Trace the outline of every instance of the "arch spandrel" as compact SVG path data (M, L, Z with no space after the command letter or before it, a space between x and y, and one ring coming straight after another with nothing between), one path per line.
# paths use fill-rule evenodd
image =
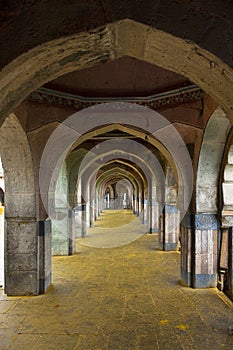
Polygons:
M0 74L1 87L0 106L2 120L14 108L33 91L47 82L67 73L116 59L125 56L130 56L175 72L184 75L213 97L226 113L230 119L233 119L233 95L228 92L233 90L233 72L231 68L211 53L203 49L198 45L162 31L128 19L124 19L98 28L92 31L80 33L69 37L63 37L37 46L20 56L3 68Z

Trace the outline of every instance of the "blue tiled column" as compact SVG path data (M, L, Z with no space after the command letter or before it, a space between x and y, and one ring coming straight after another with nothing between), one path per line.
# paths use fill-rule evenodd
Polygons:
M218 228L217 219L215 215L211 214L199 214L197 215L187 215L185 219L182 221L181 236L181 280L183 284L196 288L200 288L217 287L217 250Z
M180 233L181 247L180 251L181 255L180 265L181 271L181 281L182 285L189 287L191 287L191 274L192 266L191 262L192 250L192 243L191 245L192 239L192 234L196 233L192 230L191 219L192 219L191 215L186 215L182 221L180 227Z
M217 287L217 250L218 228L217 220L215 215L211 214L200 214L195 216L195 255L195 272L193 278L193 288L198 288Z
M180 218L179 211L175 205L173 205L165 204L163 212L163 216L160 221L159 243L160 249L167 251L170 251L177 250L179 239L180 224L179 220Z

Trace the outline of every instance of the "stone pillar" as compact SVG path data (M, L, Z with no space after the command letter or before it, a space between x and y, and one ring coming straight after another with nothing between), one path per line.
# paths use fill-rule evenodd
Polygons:
M139 197L138 209L139 213L138 211L139 216L138 214L139 218L142 210L142 200L141 196L142 196L140 192Z
M143 211L144 213L143 218L143 222L144 224L148 224L148 203L146 198L144 196L144 201L143 205L144 211Z
M166 204L164 207L162 218L160 222L161 228L160 226L159 241L160 249L164 250L165 251L170 251L177 250L177 248L179 243L180 225L180 216L179 211L175 205Z
M68 209L66 208L58 208L54 213L52 220L52 255L69 255L69 221L68 214L69 216Z
M82 238L86 236L87 229L86 220L86 203L79 203L79 204L75 209L75 237L82 237Z
M39 244L39 293L41 294L46 292L51 283L51 271L52 267L51 256L51 220L47 219L43 221L41 220L37 222L38 246Z
M79 181L78 196L80 202L79 205L79 210L81 210L80 215L81 223L80 221L81 229L81 236L82 238L86 237L87 231L87 227L91 226L90 225L90 205L89 196L90 198L89 188L88 184L87 184L85 179L82 178L80 182Z
M138 195L137 198L137 206L136 215L139 216L140 212L140 199Z
M222 227L221 232L220 252L219 263L219 283L218 287L222 290L233 300L233 230L231 225L230 229L229 227ZM232 223L232 217L229 221ZM223 220L223 225L224 223L227 220Z
M82 233L82 205L83 204L79 203L78 204L75 208L75 235L76 239L77 237L81 237Z
M229 231L229 242L228 259L228 276L227 285L228 293L232 301L233 299L233 228L231 227Z
M99 191L98 196L98 216L99 216L104 208L104 199L102 195L101 195Z
M148 197L148 219L149 229L149 233L152 233L152 188L151 184L149 184Z
M73 255L75 253L76 249L75 224L75 210L73 209L69 209L68 212L68 225L69 243L69 255Z
M162 250L164 249L164 219L165 215L164 211L164 207L163 206L163 210L160 214L159 219L159 228L158 235L159 249Z
M98 196L96 196L95 202L96 204L95 215L95 219L96 221L99 216L99 200Z
M86 224L86 228L89 228L91 225L91 197L90 188L89 184L85 183L85 190L84 188L82 189L83 199L85 201L86 207L85 205L86 211L86 220L85 218Z
M91 225L91 203L89 199L86 203L86 207L85 205L86 211L86 225L88 229Z
M233 250L232 252L233 244L233 182L232 176L233 172L233 146L231 146L228 156L228 163L225 167L224 174L224 181L222 185L223 202L224 204L222 212L221 224L222 224L221 240L220 261L220 275L219 273L220 281L220 287L233 301Z
M76 209L58 208L55 213L53 217L51 227L52 225L52 255L70 255L74 254L75 250L75 241L77 230L76 223L77 225Z
M192 216L188 214L183 218L183 219L180 226L180 234L181 246L180 251L181 255L180 262L180 267L181 281L182 285L189 287L191 287L191 279L192 265L192 261L191 261L195 254L193 254L192 249L194 242L192 242L195 232L192 228L192 222L191 224Z
M144 215L145 214L144 211L144 193L142 193L141 200L141 210L139 214L139 217L142 224L146 223L145 222Z
M78 227L79 225L78 220L78 216L76 212L77 208L75 209L59 208L56 213L57 214L53 217L52 224L52 255L70 255L74 254L75 250L75 243L76 231L78 231Z
M55 184L55 188L50 188L49 196L50 200L49 210L50 209L49 215L52 221L52 255L69 255L69 243L70 236L69 219L68 190L68 186L67 167L65 162L59 170L58 179L57 177Z
M158 232L159 213L159 211L157 199L156 186L153 179L152 180L150 186L149 203L150 201L150 233Z
M86 207L86 203L83 202L82 205L82 213L81 211L82 215L81 228L81 236L82 238L86 237L87 233L87 223L86 219L87 221Z
M6 217L6 227L5 250L5 291L8 296L25 295L38 295L39 291L39 286L38 279L39 281L38 260L38 247L37 224L36 220L34 218L12 217Z
M151 231L152 233L156 233L159 232L159 205L157 201L153 200L152 201L152 214L151 212L152 218L152 224Z
M137 214L137 195L135 192L133 199L133 212L136 216Z
M195 257L194 261L195 265L195 272L193 275L193 284L194 288L217 287L217 250L218 230L218 226L216 216L212 214L200 214L195 216Z
M93 199L91 200L90 215L90 226L91 228L94 224L95 218L95 199Z
M216 216L212 214L198 214L196 215L187 215L185 220L183 220L181 232L181 279L183 284L196 288L200 288L217 287L217 265L218 259L217 254L218 226Z

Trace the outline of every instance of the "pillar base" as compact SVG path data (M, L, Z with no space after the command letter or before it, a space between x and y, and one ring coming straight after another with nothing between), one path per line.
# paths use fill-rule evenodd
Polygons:
M217 274L195 274L193 284L193 288L215 288L217 285L218 277L217 279Z
M164 246L163 250L166 251L177 251L178 247L178 244L176 243L164 243L163 248Z
M38 246L37 223L35 218L6 217L6 223L7 221L6 230L5 259L5 291L7 295L12 296L39 295L38 262Z
M51 285L52 281L52 275L51 272L47 277L43 278L40 278L39 281L39 294L44 294L48 289Z
M181 266L181 284L186 287L190 287L191 285L191 272L187 272L187 270L182 268Z

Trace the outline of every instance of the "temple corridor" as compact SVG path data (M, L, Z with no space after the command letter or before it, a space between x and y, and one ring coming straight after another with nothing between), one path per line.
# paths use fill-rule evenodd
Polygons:
M0 350L59 349L67 350L76 349L80 350L107 349L167 349L232 349L233 343L232 329L233 321L233 309L231 301L216 288L202 289L192 289L180 285L180 251L163 252L159 250L157 233L143 235L129 244L107 249L90 247L90 243L77 239L76 255L53 257L53 283L46 294L32 297L7 297L4 293L0 294ZM117 230L121 231L126 224L129 230L137 227L137 218L127 210L111 211L106 210L102 213L89 233L91 237L98 237L98 233L101 228L113 236ZM102 244L103 233L100 238Z
M39 0L0 0L0 258L0 350L76 350L113 349L206 350L233 349L233 36L233 2L229 0L146 0L103 1Z

